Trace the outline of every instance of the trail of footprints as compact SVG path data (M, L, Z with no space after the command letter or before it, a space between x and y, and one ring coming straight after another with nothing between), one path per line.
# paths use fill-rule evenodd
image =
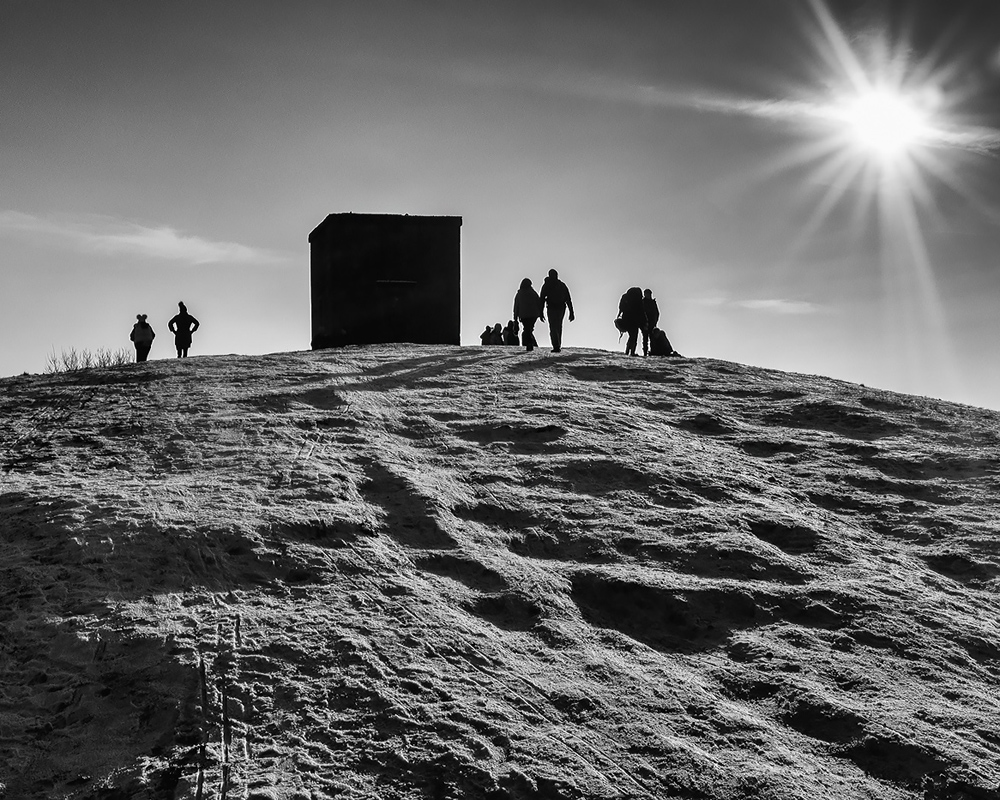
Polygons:
M742 647L740 634L778 621L837 634L875 608L867 608L865 599L846 592L792 587L809 581L809 568L774 570L775 558L757 575L724 575L717 569L701 570L705 578L727 577L748 580L742 587L729 582L706 588L680 590L648 585L601 572L600 563L630 555L657 556L654 551L620 539L614 553L586 551L597 543L563 530L537 513L488 502L437 510L418 498L405 481L375 461L366 464L368 499L386 509L385 532L401 544L418 552L412 562L422 572L453 579L472 593L465 609L502 630L541 632L540 624L551 611L542 599L512 589L509 579L467 554L441 521L446 514L503 533L510 549L523 556L555 562L594 562L595 569L577 568L570 574L570 597L583 619L598 629L616 631L661 652L695 654L722 648L734 660L753 660L758 656ZM762 696L785 693L787 700L776 716L782 723L833 747L835 753L881 779L911 781L948 765L920 744L904 742L848 709L833 706L830 699L777 683L761 685ZM745 532L792 561L818 551L824 536L806 525L759 516L745 519ZM666 549L658 560L685 571L677 550ZM693 560L694 569L720 559L717 549ZM743 683L727 690L734 697L751 690ZM847 631L862 645L865 630ZM745 551L735 559L742 564L753 563ZM480 434L488 442L507 432Z

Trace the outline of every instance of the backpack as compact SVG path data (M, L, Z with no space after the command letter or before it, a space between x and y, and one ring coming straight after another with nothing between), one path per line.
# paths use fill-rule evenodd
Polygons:
M642 289L639 287L632 287L626 293L622 295L619 306L619 311L620 315L626 322L626 326L635 325L640 326L645 317L642 301Z

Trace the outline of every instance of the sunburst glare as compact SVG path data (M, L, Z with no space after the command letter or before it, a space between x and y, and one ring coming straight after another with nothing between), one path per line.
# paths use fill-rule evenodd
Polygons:
M943 64L938 54L914 60L907 40L892 41L888 28L851 41L822 0L809 0L817 26L813 42L820 64L816 78L828 89L806 92L795 102L796 113L787 115L791 124L797 117L808 137L770 166L771 174L807 167L811 191L820 186L820 195L811 197L812 209L789 250L788 269L839 205L851 202L856 236L860 242L865 228L877 225L879 248L871 267L879 271L883 288L882 313L887 345L886 370L897 372L896 379L915 388L921 377L930 367L950 384L951 391L959 390L947 320L935 278L934 264L924 238L924 227L937 211L936 193L943 186L962 195L974 206L975 198L959 177L959 158L963 153L995 150L998 141L997 130L961 127L951 114L962 98L949 95L948 87L957 72L954 64Z
M933 193L927 182L951 172L946 148L949 141L942 98L943 72L931 62L912 62L906 42L891 42L888 30L869 36L867 52L856 52L822 0L810 0L822 33L818 46L834 83L846 87L840 95L829 102L825 114L834 124L829 134L830 146L825 173L832 162L840 167L830 182L825 199L817 206L816 224L834 204L855 187L858 174L868 178L862 183L856 225L878 224L880 251L876 267L880 270L884 294L882 305L885 340L889 344L887 369L898 371L897 379L916 385L930 362L956 391L957 376L947 322L936 283L933 263L921 230L921 207L933 211ZM854 169L843 169L844 162L853 164ZM873 200L878 212L871 214Z
M877 230L878 250L871 253L870 268L881 280L882 360L888 381L907 390L919 390L931 370L944 392L961 393L948 322L935 277L935 265L924 234L930 222L939 230L947 225L943 209L955 206L945 195L961 196L969 210L1000 221L999 216L963 178L971 158L1000 152L1000 130L965 124L959 111L971 98L966 64L945 57L945 43L942 39L921 58L904 31L870 28L849 37L822 0L808 0L808 36L814 67L811 80L789 89L783 98L754 98L649 86L615 87L591 81L577 91L664 108L687 108L703 112L756 118L782 127L799 142L751 169L727 176L724 187L731 192L753 192L760 183L798 172L802 208L807 210L772 274L772 281L782 285L821 235L845 208L849 210L854 240L861 248L873 240L865 234Z
M911 98L887 88L874 88L846 101L836 112L843 120L859 145L882 159L896 159L905 156L931 132L927 122L927 114Z

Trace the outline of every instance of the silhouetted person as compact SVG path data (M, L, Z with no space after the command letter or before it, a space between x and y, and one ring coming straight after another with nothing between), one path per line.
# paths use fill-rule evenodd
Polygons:
M490 344L501 346L504 344L503 333L503 329L501 323L496 323L491 332Z
M487 346L492 344L491 340L492 338L492 329L490 325L486 325L484 330L480 336L482 346Z
M678 356L679 354L673 349L671 344L664 331L657 327L653 327L650 332L649 339L649 354L652 356Z
M522 325L522 343L529 352L538 345L533 334L533 327L541 315L541 303L538 293L533 289L530 278L524 278L514 299L513 314L514 320Z
M561 351L563 319L568 308L569 312L569 321L574 321L575 315L569 290L565 283L559 279L557 270L551 268L544 281L540 296L543 312L547 308L552 351L557 353ZM544 312L539 319L545 321Z
M179 312L168 323L169 330L175 334L175 346L178 358L188 356L188 351L192 342L192 335L200 326L199 321L188 313L184 302L178 302Z
M641 287L632 287L621 297L619 307L619 317L622 321L625 330L628 334L628 338L625 351L627 355L635 356L639 330L645 327L645 313L643 307L643 295Z
M649 354L650 350L650 336L651 332L657 325L659 318L659 311L656 300L652 296L651 289L646 289L643 294L643 307L646 323L642 330L643 351L645 356Z
M503 331L504 345L511 346L511 345L516 346L519 342L519 336L518 325L514 320L510 320L507 324Z
M137 321L134 325L130 335L130 339L134 344L136 352L136 362L144 362L147 360L155 334L154 329L147 323L147 314L138 314L136 317Z

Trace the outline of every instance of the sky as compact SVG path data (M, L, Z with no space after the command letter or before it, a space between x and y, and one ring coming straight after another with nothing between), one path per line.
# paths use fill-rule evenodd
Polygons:
M330 212L462 215L462 343L475 346L486 323L507 322L519 280L556 268L572 292L577 318L564 332L565 346L625 349L613 324L619 297L631 285L650 288L660 304L662 326L679 352L850 380L872 386L1000 409L998 290L1000 286L1000 8L990 0L838 0L339 0L230 0L136 3L129 0L0 0L0 164L0 376L42 371L51 353L126 347L135 314L146 313L158 335L151 358L174 356L166 324L182 299L201 323L191 354L262 353L309 349L310 322L308 233Z

